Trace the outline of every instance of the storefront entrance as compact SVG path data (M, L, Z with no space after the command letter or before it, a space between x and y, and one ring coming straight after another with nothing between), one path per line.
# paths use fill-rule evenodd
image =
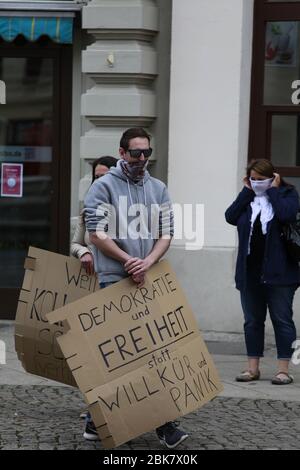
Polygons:
M29 245L61 253L68 253L69 245L70 161L71 122L72 46L66 45L57 45L44 38L34 44L19 38L12 45L3 41L0 45L0 79L6 84L6 104L0 104L0 153L1 185L0 208L0 319L14 319L20 288L22 284L24 272L24 261Z
M249 159L256 158L267 158L271 160L280 174L293 184L300 190L300 109L298 104L294 102L293 97L297 86L296 82L300 79L300 52L299 48L300 30L300 1L266 0L255 0L252 83L251 111L249 148Z

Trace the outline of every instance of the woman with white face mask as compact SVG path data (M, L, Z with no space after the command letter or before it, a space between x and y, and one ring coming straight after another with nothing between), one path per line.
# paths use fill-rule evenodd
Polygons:
M294 222L298 211L300 211L298 194L294 187L284 182L269 160L261 159L251 162L247 169L247 175L244 179L244 187L232 205L226 210L225 217L227 222L237 227L239 238L239 246L236 270L236 287L240 291L242 307L245 319L244 328L248 360L248 368L235 378L240 382L249 382L260 378L259 363L264 354L264 338L266 314L269 311L275 334L278 359L278 372L271 381L275 385L285 385L293 382L293 378L289 373L289 365L293 352L292 346L296 338L296 330L293 318L293 301L295 292L300 284L300 275L298 262L289 257L282 234L282 228L284 224Z

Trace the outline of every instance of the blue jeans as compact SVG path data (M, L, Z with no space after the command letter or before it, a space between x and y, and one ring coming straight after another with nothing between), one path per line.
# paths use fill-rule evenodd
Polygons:
M250 279L247 283L246 289L241 292L241 303L245 319L244 328L246 345L248 357L259 358L264 356L264 339L266 314L268 307L275 334L277 350L277 355L279 360L290 360L293 354L292 344L296 339L297 335L295 325L293 319L293 302L294 296L297 286L293 285L289 286L275 286L260 284Z
M110 286L111 285L117 282L118 281L113 281L115 282L109 282L103 283L105 282L100 282L100 289L103 289Z

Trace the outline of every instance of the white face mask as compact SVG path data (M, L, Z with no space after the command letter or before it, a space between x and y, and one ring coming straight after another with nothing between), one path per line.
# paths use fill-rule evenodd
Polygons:
M274 179L275 178L272 178L264 180L253 180L251 177L250 179L250 183L252 188L256 195L257 196L263 196L265 193L271 186Z

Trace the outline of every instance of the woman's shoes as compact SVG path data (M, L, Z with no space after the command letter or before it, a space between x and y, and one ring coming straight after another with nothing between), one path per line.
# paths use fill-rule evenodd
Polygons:
M260 371L259 371L256 373L251 372L253 371L247 370L245 371L244 371L239 375L236 377L236 381L239 382L245 382L243 383L249 382L256 381L260 379Z
M293 376L285 372L278 372L274 377L271 382L274 385L287 385L293 383L294 379ZM282 376L284 377L281 377Z
M271 382L274 385L286 385L290 384L294 382L294 377L286 372L279 371L274 377ZM258 381L260 378L260 372L259 370L256 374L249 370L246 370L236 377L236 381L246 383L254 381Z

